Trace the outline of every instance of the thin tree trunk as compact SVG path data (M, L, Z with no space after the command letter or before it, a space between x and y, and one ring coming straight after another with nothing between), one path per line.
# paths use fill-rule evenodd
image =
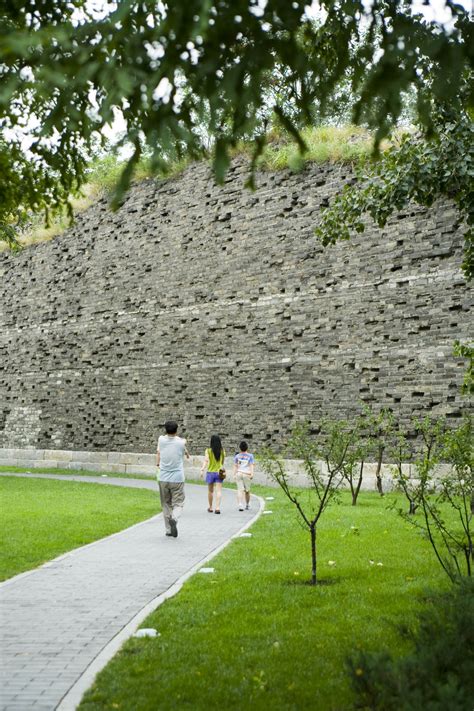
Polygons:
M354 489L351 484L352 498L352 504L354 507L357 503L357 500L360 490L363 479L363 475L364 461L361 461L361 463L358 481L355 489Z
M471 560L474 559L472 545L469 550L469 547L464 550L466 560L467 574L470 578L472 573L471 568Z
M312 563L312 573L311 584L316 586L317 578L316 574L317 570L316 549L316 527L313 523L310 528L311 541Z
M352 506L356 505L362 482L362 477L360 477L358 481L357 486L353 491L352 494Z
M375 475L376 477L376 486L378 493L382 496L384 495L382 483L381 469L384 447L379 447L378 452L377 467Z
M352 505L355 505L357 496L356 495L354 485L351 477L350 484L350 488L352 500Z

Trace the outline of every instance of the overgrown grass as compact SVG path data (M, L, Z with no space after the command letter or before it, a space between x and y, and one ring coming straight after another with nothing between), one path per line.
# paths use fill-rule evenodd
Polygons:
M307 162L323 163L328 162L355 162L371 153L374 139L367 130L350 125L341 127L328 126L310 127L303 130L302 135L308 147L307 153L302 158L294 141L285 132L273 130L269 136L269 142L258 164L259 169L275 171L286 169L299 172ZM111 154L91 163L88 181L83 187L80 196L71 199L75 214L84 211L100 198L111 194L125 166L125 162ZM19 242L25 246L49 240L65 231L69 226L69 219L65 212L51 218L51 226L45 227L43 215L34 215L28 228L20 237ZM191 160L185 158L170 163L167 173L154 176L159 179L172 179L181 174L190 164ZM148 158L142 158L135 169L134 182L139 182L153 175ZM242 142L233 152L233 156L250 155L252 145ZM0 251L8 249L6 243L0 243Z
M2 514L0 552L0 579L2 580L35 567L63 553L111 534L152 516L160 511L159 495L153 491L49 480L12 477L0 477L0 494Z
M122 172L126 165L126 161L118 159L115 155L109 155L95 161L91 166L88 179L88 184L95 186L97 193L104 195L111 194L119 179ZM133 177L133 182L140 182L145 179L153 176L159 179L172 179L177 177L189 166L191 161L185 158L171 161L166 172L153 173L149 158L143 157L136 166Z
M99 676L80 704L80 711L119 709L130 711L190 709L320 709L326 711L352 710L354 700L345 661L354 650L388 649L398 655L406 650L406 643L398 636L397 624L410 622L422 605L425 588L441 588L447 585L427 542L387 507L391 497L380 498L374 493L362 493L358 506L352 507L347 493L342 496L342 504L329 510L322 521L319 536L319 586L308 586L310 575L309 535L298 526L294 510L279 491L255 487L259 491L276 497L268 506L274 513L262 516L252 528L253 538L237 538L212 563L214 574L193 576L174 599L168 601L143 622L143 627L155 627L161 635L154 639L131 639Z
M355 163L371 154L373 146L373 138L369 132L364 129L350 125L343 127L337 127L327 126L306 128L302 132L302 136L307 146L307 152L302 156L294 142L287 137L275 136L266 148L258 166L266 170L276 171L288 168L294 171L301 170L306 163Z

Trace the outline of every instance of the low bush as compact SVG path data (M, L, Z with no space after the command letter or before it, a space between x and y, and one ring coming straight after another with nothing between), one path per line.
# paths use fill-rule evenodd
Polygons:
M465 711L472 708L474 696L474 580L467 578L447 592L432 596L418 616L418 625L402 630L402 635L412 643L412 652L400 658L394 658L389 652L369 653L359 652L349 663L354 687L357 697L356 708L368 711Z

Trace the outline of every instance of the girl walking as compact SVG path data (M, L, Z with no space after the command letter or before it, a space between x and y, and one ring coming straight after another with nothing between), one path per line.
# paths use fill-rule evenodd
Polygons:
M206 449L203 463L201 469L201 479L203 475L206 470L206 482L208 485L208 513L220 514L220 505L222 493L222 480L218 471L224 468L225 451L222 446L221 440L218 435L212 435L210 442L210 447ZM214 501L214 493L215 495L215 507L213 507Z

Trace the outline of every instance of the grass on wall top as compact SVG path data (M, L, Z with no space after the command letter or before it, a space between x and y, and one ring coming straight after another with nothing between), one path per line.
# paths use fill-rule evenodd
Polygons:
M289 169L296 172L302 169L306 163L325 163L329 162L354 163L370 154L373 144L373 138L367 130L350 125L340 127L330 126L310 127L303 130L302 134L308 149L304 157L299 154L298 148L292 139L280 131L273 130L268 137L268 144L258 163L259 169L273 171ZM124 163L114 155L108 155L91 164L89 179L82 189L80 196L71 198L71 204L76 215L84 211L101 198L110 194L124 167ZM33 215L27 227L21 235L19 240L23 247L51 240L61 234L71 225L65 211L52 218L50 226L45 226L43 214ZM183 159L172 164L166 176L154 176L158 178L172 179L181 174L190 164L191 160ZM148 159L142 158L135 171L134 182L139 182L152 176ZM234 151L233 156L251 155L251 144L241 143ZM7 245L0 243L0 252L8 249Z

